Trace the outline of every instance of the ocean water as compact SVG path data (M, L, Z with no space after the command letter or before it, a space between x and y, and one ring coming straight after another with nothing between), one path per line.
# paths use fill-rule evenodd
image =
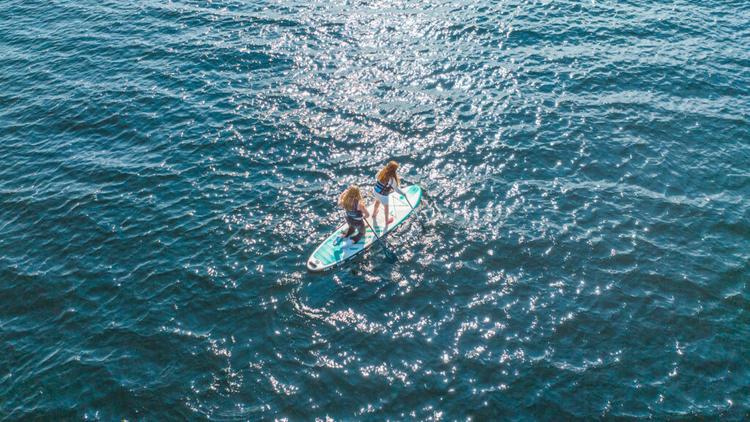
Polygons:
M750 416L750 9L748 1L423 1L197 1L3 0L0 4L0 414L1 420L388 420L546 420L635 418L741 420ZM335 198L348 184L370 185L377 170L390 158L401 162L403 180L423 186L426 195L417 215L388 239L394 259L381 246L322 276L306 272L305 261L314 248L343 219Z

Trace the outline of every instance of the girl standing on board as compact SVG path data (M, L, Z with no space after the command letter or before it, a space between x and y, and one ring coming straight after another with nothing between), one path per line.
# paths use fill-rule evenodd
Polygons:
M389 223L393 222L393 217L389 215L389 194L394 190L402 195L406 195L399 187L400 180L397 174L398 165L395 161L391 161L376 174L376 182L373 191L375 198L375 203L373 213L373 222L377 225L376 217L378 213L379 205L382 203L384 207L385 217L385 225L387 229Z
M356 229L357 235L351 238L353 243L357 243L365 233L364 219L370 216L363 201L359 187L352 185L343 192L339 199L339 205L346 210L346 221L348 225L348 231L339 237L338 242L352 235Z

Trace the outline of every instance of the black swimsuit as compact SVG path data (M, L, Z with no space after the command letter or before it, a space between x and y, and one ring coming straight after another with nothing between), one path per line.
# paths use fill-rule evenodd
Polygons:
M358 209L358 204L355 204L355 210L346 210L346 220L349 225L356 226L360 226L364 224L363 217L363 212Z

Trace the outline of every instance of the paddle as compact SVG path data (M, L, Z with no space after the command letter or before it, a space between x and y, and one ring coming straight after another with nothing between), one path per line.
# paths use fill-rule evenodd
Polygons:
M402 194L402 195L412 210L414 210L414 207L409 200L406 194Z
M414 206L411 203L406 195L402 195L412 210L414 210Z
M402 194L403 198L405 199L407 203L410 207L412 211L415 210L414 206L412 205L407 196L408 195ZM424 229L424 225L422 221L421 217L418 217L417 220L419 223L421 228Z
M392 247L388 242L384 240L383 245L386 252L386 254L390 255L390 258L397 260L397 256L390 250L390 247ZM363 218L363 220L372 231L376 238L376 241L380 241L382 239L381 237L377 235L376 231L374 229L367 220L367 218ZM387 215L386 218L388 217Z

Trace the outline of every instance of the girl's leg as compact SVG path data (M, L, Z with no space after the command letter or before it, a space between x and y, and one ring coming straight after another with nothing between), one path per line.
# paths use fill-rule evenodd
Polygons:
M391 223L392 223L394 219L389 213L389 208L388 204L384 204L384 206L386 226Z
M351 236L353 233L355 228L356 227L348 223L348 228L345 234L341 236L344 238Z
M380 201L376 199L374 203L374 207L372 215L372 220L374 224L377 224L376 219L377 214L379 209Z
M352 242L355 243L359 242L359 241L364 235L366 231L365 228L364 224L356 226L357 231L357 235L351 238Z

